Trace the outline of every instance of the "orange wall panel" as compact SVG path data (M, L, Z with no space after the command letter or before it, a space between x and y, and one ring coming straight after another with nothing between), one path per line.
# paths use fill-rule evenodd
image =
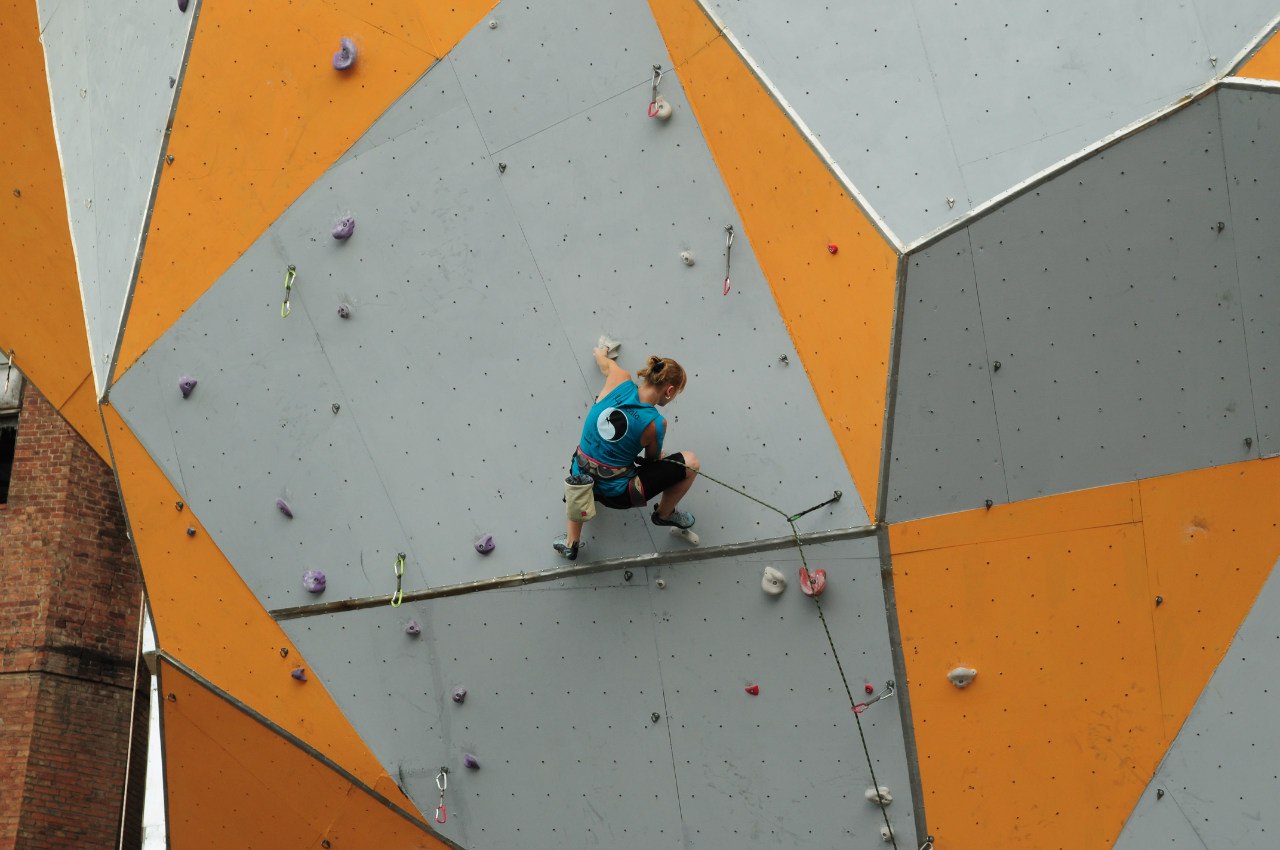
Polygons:
M1270 458L1143 481L1140 485L1152 592L1164 599L1154 616L1167 730L1171 736L1178 731L1225 652L1280 556L1280 498L1280 458Z
M694 4L685 0L651 0L650 4L700 126L735 203L745 229L869 515L875 516L898 257L735 51ZM836 244L839 253L828 254L827 244Z
M1113 525L1041 534L1028 522L1025 536L893 555L895 583L929 829L945 847L1108 849L1167 746L1163 729L1141 525L1131 521ZM973 666L979 675L967 689L957 689L944 677L956 665Z
M1280 38L1273 34L1270 38L1237 72L1237 76L1261 79L1280 80Z
M80 397L67 404L88 382L88 401L93 399L87 336L68 221L61 168L55 138L35 0L0 0L0 37L10 53L4 97L0 97L0 206L0 259L4 261L3 306L0 310L0 349L14 352L14 363L79 432L101 451L102 430L95 406Z
M423 825L398 814L343 776L162 659L160 664L169 839L172 847L262 850L321 847L346 848L392 847L441 848L448 846Z
M1225 652L1280 555L1280 519L1273 508L1280 481L1280 457L1185 473L896 525L890 529L895 589L930 831L949 847L1109 848ZM944 677L956 665L974 666L980 673L969 689L956 690Z
M290 677L291 670L307 664L276 622L267 614L190 510L176 508L181 497L112 407L104 405L102 410L133 540L139 557L160 648L282 728L310 744L373 788L386 773L316 678L303 684Z
M492 3L419 2L297 0L266 4L202 3L166 152L175 158L162 172L133 301L126 322L119 367L121 374L176 321L276 218L352 145L355 140L491 7ZM352 70L334 71L331 59L343 36L354 39L359 55Z

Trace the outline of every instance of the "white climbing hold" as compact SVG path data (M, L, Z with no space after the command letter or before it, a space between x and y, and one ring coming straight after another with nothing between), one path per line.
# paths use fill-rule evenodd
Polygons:
M764 592L770 595L775 596L781 595L786 590L786 580L784 574L773 566L767 566L764 571L761 585Z
M695 263L694 257L690 251L682 251L680 254L680 260L687 266L693 266Z
M616 359L619 355L621 342L603 333L598 339L596 348L604 350L607 357L611 359Z
M866 789L864 796L870 802L876 803L882 806L886 806L892 802L892 796L887 786L882 785L877 788L870 788Z
M881 837L884 842L890 842L894 839L894 834L892 830L889 826L885 825L880 827L880 833Z
M962 689L968 686L977 675L977 670L975 669L962 666L957 666L946 675L950 682L958 688Z
M695 546L699 545L700 539L698 535L690 529L685 529L676 527L672 527L669 532L674 536L682 538L688 543Z
M495 18L488 21L488 27L491 29L496 29L498 26L498 22Z
M669 120L672 115L673 111L671 104L660 95L654 98L653 105L651 110L654 118L664 121Z

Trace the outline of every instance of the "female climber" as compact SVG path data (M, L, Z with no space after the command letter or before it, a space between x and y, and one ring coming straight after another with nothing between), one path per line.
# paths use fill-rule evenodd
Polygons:
M610 508L625 509L644 506L648 500L662 494L650 517L653 524L687 529L694 525L694 516L676 506L693 484L700 461L691 451L662 455L666 421L657 409L671 403L684 389L688 380L684 369L673 359L650 356L645 367L638 371L636 380L613 360L618 345L604 337L593 353L606 382L585 420L580 442L571 462L571 475L587 475L595 482L592 491L596 501ZM570 561L577 558L583 523L569 519L566 534L554 541L554 549Z

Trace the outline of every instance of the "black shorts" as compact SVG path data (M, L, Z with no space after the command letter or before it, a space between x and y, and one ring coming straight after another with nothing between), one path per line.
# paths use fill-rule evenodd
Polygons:
M638 460L639 466L636 475L629 480L625 493L617 496L607 496L596 492L596 500L607 507L617 509L626 509L644 506L647 501L680 482L686 477L687 471L682 453L675 453L665 458L654 461Z

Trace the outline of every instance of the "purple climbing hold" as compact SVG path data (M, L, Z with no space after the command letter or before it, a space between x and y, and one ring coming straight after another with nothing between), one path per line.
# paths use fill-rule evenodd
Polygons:
M296 681L305 682L307 681L306 673L304 668L299 667L291 671L291 675Z
M478 769L480 766L478 759L473 753L463 753L463 765L469 769Z
M185 375L180 378L178 383L181 394L184 399L188 398L198 383L197 379L189 375Z
M415 637L419 636L421 632L421 628L419 624L416 620L410 620L405 627L405 632L409 635Z
M177 0L177 6L180 12L185 13L188 7L189 0Z
M338 305L337 312L340 318L347 319L351 316L351 307L347 302L343 302Z
M288 518L292 519L294 515L289 504L283 498L278 498L275 503L278 510Z
M356 60L357 50L353 41L350 38L344 37L340 39L340 50L333 55L333 67L338 70L346 70L352 67Z
M311 593L321 593L326 589L327 581L326 577L323 571L317 570L308 570L303 573L302 583L304 588Z
M355 221L354 217L350 215L346 215L335 224L332 230L332 237L336 240L342 241L350 238L354 231L355 227Z
M476 539L474 546L477 552L481 554L488 554L494 550L495 544L492 535L485 534Z
M460 704L464 702L468 691L462 687L456 687L452 692L452 700L456 703Z

